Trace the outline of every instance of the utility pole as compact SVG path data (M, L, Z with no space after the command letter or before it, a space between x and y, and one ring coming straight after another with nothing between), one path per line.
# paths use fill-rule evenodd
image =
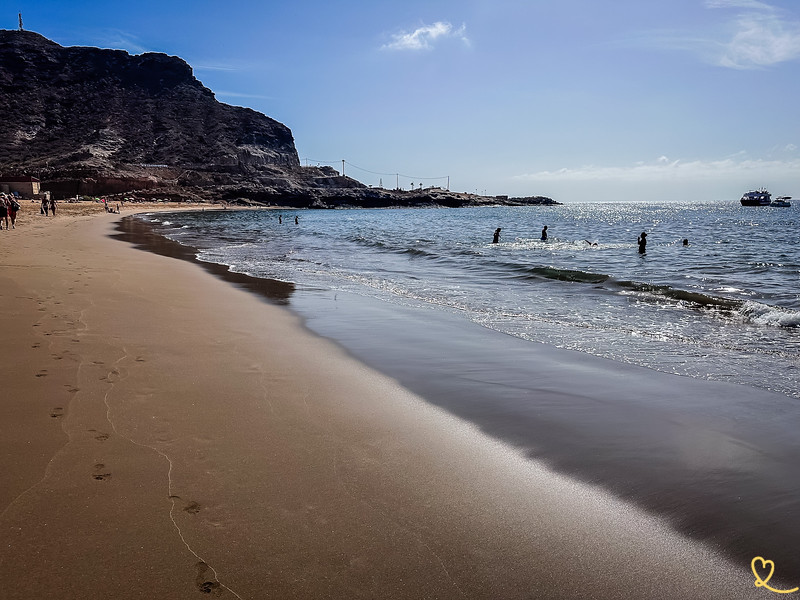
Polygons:
M447 190L449 193L450 189L450 175L448 175L447 178Z
M19 31L23 31L23 22L21 14L21 13L22 12L18 13L19 23Z
M342 159L342 177L346 176L345 175L345 161L346 160Z

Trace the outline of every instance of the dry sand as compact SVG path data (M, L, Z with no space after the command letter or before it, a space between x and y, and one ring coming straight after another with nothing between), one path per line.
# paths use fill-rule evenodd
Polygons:
M201 593L230 598L763 598L768 592L754 588L752 574L597 489L570 481L515 453L354 360L329 341L312 336L292 313L218 279L196 265L136 250L108 236L118 216L105 214L97 205L63 205L55 218L41 217L25 204L15 230L0 232L0 356L0 410L0 597L11 599L74 598L196 598Z

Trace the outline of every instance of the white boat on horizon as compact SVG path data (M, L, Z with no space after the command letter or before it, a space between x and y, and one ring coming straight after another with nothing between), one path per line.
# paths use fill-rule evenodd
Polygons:
M770 206L779 207L791 207L791 203L788 201L792 198L789 196L780 196L773 200L770 204Z

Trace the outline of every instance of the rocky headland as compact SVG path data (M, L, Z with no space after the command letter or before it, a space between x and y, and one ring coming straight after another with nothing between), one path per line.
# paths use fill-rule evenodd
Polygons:
M132 55L125 51L85 47L64 47L34 32L0 30L0 167L0 174L34 175L55 198L103 195L207 202L216 201L317 208L358 207L558 204L546 197L512 198L463 194L437 188L408 191L371 188L328 167L301 167L290 128L256 111L218 102L213 93L194 77L192 69L183 59L159 53Z

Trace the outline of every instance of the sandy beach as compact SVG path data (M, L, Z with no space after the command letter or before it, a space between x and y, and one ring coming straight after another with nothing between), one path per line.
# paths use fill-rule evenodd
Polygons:
M362 363L330 341L312 334L293 312L271 302L192 263L142 251L111 237L117 220L141 206L110 216L97 205L62 205L56 218L41 217L25 204L14 230L0 232L0 325L3 362L0 401L0 597L11 599L72 598L197 598L198 594L241 599L282 598L765 598L771 593L754 587L750 571L600 489L557 474Z

